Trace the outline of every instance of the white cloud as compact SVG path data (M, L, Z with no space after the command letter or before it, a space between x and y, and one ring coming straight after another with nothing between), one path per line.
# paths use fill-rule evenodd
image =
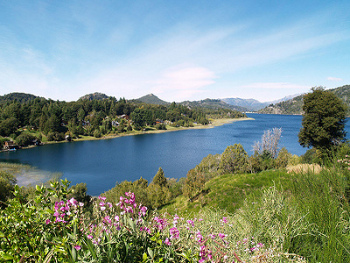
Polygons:
M332 77L328 77L327 80L334 81L342 81L343 79L342 78Z
M213 72L206 68L202 67L179 67L166 70L162 73L159 79L154 82L155 86L152 89L152 93L159 94L160 96L164 95L166 97L170 98L169 94L172 94L171 97L172 100L178 101L186 99L194 95L202 92L202 88L210 85L215 83L215 78L217 78Z
M276 83L271 82L269 83L253 83L246 85L242 86L242 88L257 89L261 89L268 90L275 89L279 90L284 89L301 90L310 89L310 87L305 85L300 85L288 83L282 83L284 82Z

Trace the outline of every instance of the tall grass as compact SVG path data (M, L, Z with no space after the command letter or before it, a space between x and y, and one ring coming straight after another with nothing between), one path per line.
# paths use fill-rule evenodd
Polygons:
M290 250L303 255L311 262L350 262L350 229L349 204L345 197L345 190L348 183L346 180L345 171L338 168L333 167L328 169L324 169L320 174L316 175L312 173L299 174L294 176L294 186L292 193L295 199L294 204L300 212L306 214L306 218L312 225L312 232L308 235L294 238L290 246Z

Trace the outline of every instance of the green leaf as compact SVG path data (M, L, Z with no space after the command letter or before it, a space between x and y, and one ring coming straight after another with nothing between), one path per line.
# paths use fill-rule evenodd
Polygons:
M146 262L148 258L147 254L145 253L143 253L143 262Z
M149 247L147 247L148 254L149 254L152 259L154 258L154 254L153 250Z

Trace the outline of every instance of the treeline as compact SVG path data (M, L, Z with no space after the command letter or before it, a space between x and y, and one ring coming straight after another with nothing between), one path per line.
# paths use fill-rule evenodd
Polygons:
M25 146L33 142L33 140L40 140L54 141L77 138L81 135L100 137L107 134L124 132L143 129L147 126L152 126L158 129L165 129L166 125L191 127L194 123L209 124L208 116L224 116L233 118L246 116L236 111L223 109L213 110L206 110L198 108L193 109L179 104L173 103L168 106L145 104L127 100L123 98L118 99L111 97L101 100L93 100L81 99L75 102L55 101L48 99L37 97L28 97L28 100L22 95L3 97L0 103L0 136L5 137L9 137L16 141L20 145ZM2 142L8 139L1 139Z

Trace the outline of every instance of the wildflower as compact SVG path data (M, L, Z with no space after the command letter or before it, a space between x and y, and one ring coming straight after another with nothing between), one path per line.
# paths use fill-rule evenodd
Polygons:
M73 247L78 251L81 249L81 246L77 245Z
M107 200L106 199L106 197L100 196L97 198L103 201Z
M140 218L142 216L145 216L147 211L147 207L145 206L141 206L140 204L139 209L140 210L139 214Z
M224 224L225 224L229 221L227 221L227 217L223 217L223 219L219 221L222 222Z
M170 246L171 244L170 240L167 238L166 238L164 242L166 245Z
M51 223L50 219L47 219L46 222L46 224L50 224Z
M93 239L93 236L91 235L87 235L88 240L89 239Z
M180 234L178 229L175 227L174 227L169 230L170 232L170 239L179 239L179 234Z
M215 239L216 237L217 236L213 234L209 234L209 236L211 239Z
M194 226L194 222L191 220L187 220L187 223L191 225L193 228Z
M196 238L199 243L202 243L203 239L203 237L200 232L199 230L196 234Z

